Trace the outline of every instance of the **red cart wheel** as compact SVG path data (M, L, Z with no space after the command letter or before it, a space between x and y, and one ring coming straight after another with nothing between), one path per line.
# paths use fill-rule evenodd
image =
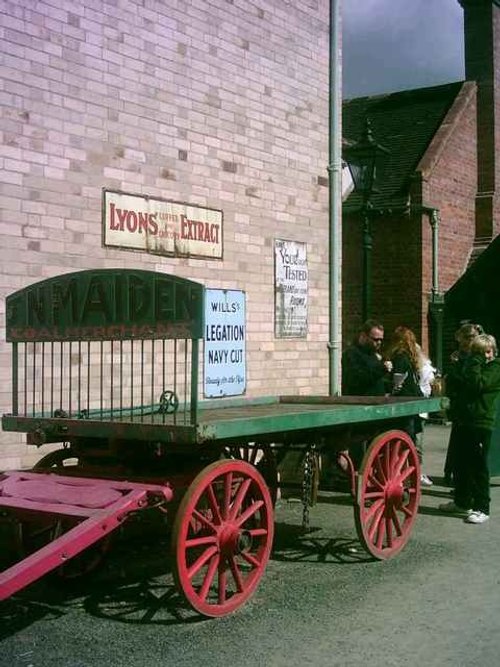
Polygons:
M201 614L213 617L223 616L232 612L245 603L255 590L263 574L270 555L274 530L272 501L264 480L255 467L242 460L226 460L213 463L200 472L189 487L179 506L173 527L172 542L174 554L174 575L179 588L190 605Z
M63 519L55 520L49 517L48 519L31 522L24 521L21 525L21 553L25 557L45 544L55 539L71 528L74 524ZM66 580L80 578L96 569L101 563L110 548L113 539L113 535L109 534L69 561L55 570L55 574ZM79 455L69 446L47 453L33 466L32 471L39 472L53 472L58 473L71 468L76 469L80 463Z
M257 468L263 477L270 493L273 506L276 504L278 492L278 472L275 455L272 449L269 445L259 445L254 446L244 445L227 446L224 450L223 455L228 458L245 461Z
M401 551L409 538L417 514L420 496L420 468L416 449L410 437L402 431L392 430L378 436L373 440L364 457L358 476L358 490L354 509L357 532L360 540L371 554L378 559L388 559Z

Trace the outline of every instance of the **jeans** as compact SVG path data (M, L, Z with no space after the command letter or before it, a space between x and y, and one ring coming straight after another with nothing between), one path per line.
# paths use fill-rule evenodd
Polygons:
M455 434L456 439L454 443L455 451L455 485L454 500L457 505L465 509L469 508L489 514L490 504L490 497L489 493L490 481L488 458L492 434L491 430L477 427L460 425Z

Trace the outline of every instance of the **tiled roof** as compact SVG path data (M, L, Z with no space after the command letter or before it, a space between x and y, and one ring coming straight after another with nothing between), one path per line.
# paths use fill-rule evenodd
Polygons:
M461 89L463 82L456 82L450 84L345 100L343 104L343 137L349 144L361 138L365 124L365 118L369 118L374 141L382 145L391 152L380 159L375 187L381 192L372 196L372 204L378 208L398 207L407 203L411 177L447 113ZM344 203L344 211L355 210L360 206L361 200L359 193L353 192Z

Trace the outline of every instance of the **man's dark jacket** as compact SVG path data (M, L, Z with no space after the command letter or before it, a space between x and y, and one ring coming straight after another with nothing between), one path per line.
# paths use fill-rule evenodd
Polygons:
M356 343L347 348L342 355L342 395L365 396L379 396L385 394L384 376L386 372L383 362L377 356L375 352L371 347L361 345Z

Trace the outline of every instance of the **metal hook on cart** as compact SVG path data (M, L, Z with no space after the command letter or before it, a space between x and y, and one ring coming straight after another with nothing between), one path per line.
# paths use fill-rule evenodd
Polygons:
M179 405L179 400L175 392L171 390L166 390L162 392L159 400L159 404L158 413L162 414L167 413L176 413L178 409Z

